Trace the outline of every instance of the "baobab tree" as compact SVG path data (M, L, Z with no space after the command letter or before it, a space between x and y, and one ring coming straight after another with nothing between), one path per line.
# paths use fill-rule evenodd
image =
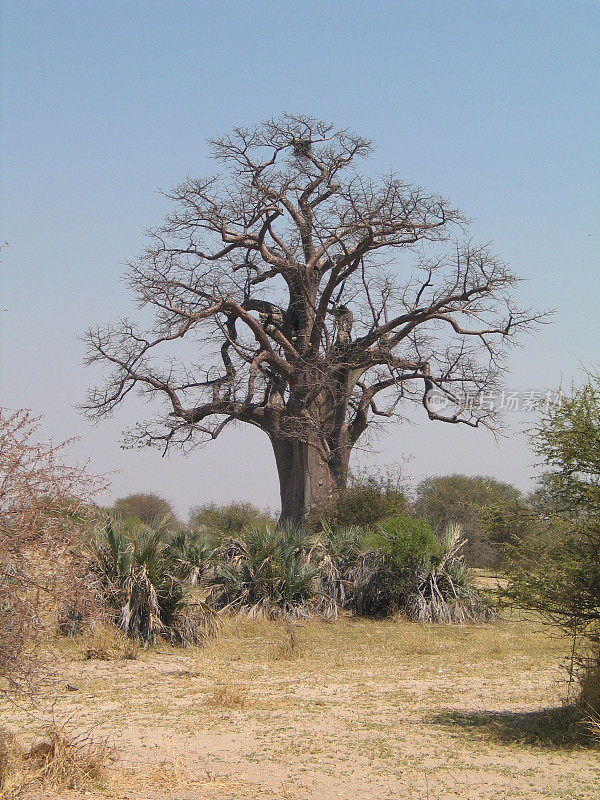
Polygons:
M282 519L300 520L316 504L345 484L351 451L374 423L397 419L408 402L422 404L428 419L471 426L494 425L494 411L476 399L499 383L507 342L538 319L534 313L514 307L509 291L517 280L488 248L461 242L465 220L447 201L388 174L374 180L356 167L372 150L370 141L307 116L285 115L253 128L239 128L210 144L225 173L205 179L188 179L168 195L175 207L162 226L150 232L150 243L138 260L128 266L127 281L140 306L153 310L153 323L147 330L129 320L88 331L88 363L99 362L112 368L107 382L90 392L85 408L93 419L107 415L134 389L163 399L161 414L127 432L132 444L187 448L216 438L229 424L246 423L263 430L272 444L280 482Z

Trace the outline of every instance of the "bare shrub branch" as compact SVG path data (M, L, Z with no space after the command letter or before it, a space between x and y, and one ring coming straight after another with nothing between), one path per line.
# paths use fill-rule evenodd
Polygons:
M81 587L76 578L76 564L70 551L76 543L81 529L94 513L90 499L103 488L102 480L89 476L85 466L67 466L63 460L63 452L71 440L55 445L35 441L41 419L31 417L29 410L20 410L12 413L0 408L0 679L2 683L0 690L25 691L31 689L39 673L38 647L42 633L47 630L47 611L66 600L69 592L78 592ZM72 575L73 580L65 580L67 574Z

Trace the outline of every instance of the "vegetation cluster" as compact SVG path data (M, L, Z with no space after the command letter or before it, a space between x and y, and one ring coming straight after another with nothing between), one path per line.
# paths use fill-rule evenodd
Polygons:
M418 621L461 622L492 619L494 615L488 602L471 587L470 575L461 553L464 543L459 525L449 526L445 536L438 539L428 522L405 515L383 518L370 527L334 526L325 521L316 531L306 526L260 521L249 522L233 537L225 516L239 519L238 510L233 503L221 512L225 529L205 526L171 528L169 524L149 526L134 518L122 519L114 510L83 547L89 586L93 586L110 612L115 625L146 646L160 637L185 645L198 644L216 631L220 613L239 613L252 617L304 619L315 615L332 622L343 610L360 616L385 617L401 613ZM74 634L87 624L83 617Z

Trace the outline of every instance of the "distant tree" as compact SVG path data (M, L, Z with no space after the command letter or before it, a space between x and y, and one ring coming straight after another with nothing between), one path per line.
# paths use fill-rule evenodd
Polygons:
M254 526L264 525L272 522L270 516L249 502L232 502L221 505L211 502L190 509L189 526L194 527L203 526L211 532L236 537L242 536L243 532Z
M139 520L146 525L153 526L161 523L173 526L178 524L177 518L172 505L169 501L154 493L135 493L116 500L113 507L114 511L124 518L133 517Z
M500 548L503 558L508 551L520 546L521 542L538 530L543 523L544 515L539 513L536 508L531 507L529 495L526 501L515 499L500 499L482 508L480 524L481 528L490 544Z
M432 476L421 481L416 488L415 511L418 515L427 518L438 531L442 530L451 522L459 523L468 542L465 552L468 562L480 566L491 566L496 564L500 557L500 544L503 534L498 530L490 536L489 513L486 527L484 520L486 509L491 506L495 507L498 514L508 513L509 507L521 507L523 500L521 492L513 486L489 476L470 476L458 474L445 476Z
M498 385L507 346L516 334L531 327L540 315L516 307L510 296L517 279L488 248L454 240L465 225L463 217L445 199L408 184L389 172L377 180L360 173L356 164L372 150L369 140L306 116L286 115L252 128L242 128L211 142L215 158L228 170L228 175L186 180L169 195L176 205L162 226L152 232L150 245L128 271L128 283L139 304L154 312L155 322L147 331L130 321L88 331L88 363L99 363L111 370L106 384L92 391L84 407L93 419L105 417L134 390L163 401L161 415L130 430L131 445L187 448L217 438L227 426L242 422L263 430L271 442L278 471L283 519L300 520L317 504L346 485L351 452L373 423L400 418L401 407L410 402L422 406L429 419L472 426L495 424L495 413L477 398ZM442 250L438 243L452 239L451 247Z
M546 523L552 518L556 519L563 509L563 505L554 492L552 486L553 482L549 475L538 476L537 487L523 498L507 497L500 497L482 509L481 526L489 542L502 548L503 554L513 553L521 547L525 539L529 539L542 531Z

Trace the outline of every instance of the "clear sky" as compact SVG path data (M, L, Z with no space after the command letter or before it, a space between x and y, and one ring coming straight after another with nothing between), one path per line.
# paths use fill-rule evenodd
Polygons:
M172 499L180 511L209 500L247 499L276 508L278 495L274 465L266 436L240 428L188 458L120 450L120 431L149 410L134 400L110 421L94 429L74 410L95 376L83 368L80 335L89 324L105 322L133 311L120 277L126 260L134 259L144 242L144 229L160 222L170 206L158 190L215 170L204 139L285 111L311 114L374 139L377 147L370 169L376 173L392 167L404 178L448 197L472 220L472 236L493 246L525 281L518 290L523 303L557 310L553 321L513 355L506 385L515 390L542 390L582 378L581 365L599 364L599 116L600 4L598 0L561 2L497 1L333 2L191 2L180 0L41 2L3 0L1 24L2 185L0 239L8 243L2 254L0 404L45 415L44 434L57 440L79 434L72 458L89 458L95 472L114 471L112 497L149 489ZM488 433L422 421L390 429L361 460L371 465L392 465L408 457L407 477L458 472L491 474L528 489L534 460L522 431L526 419L509 411L510 436L497 443Z

